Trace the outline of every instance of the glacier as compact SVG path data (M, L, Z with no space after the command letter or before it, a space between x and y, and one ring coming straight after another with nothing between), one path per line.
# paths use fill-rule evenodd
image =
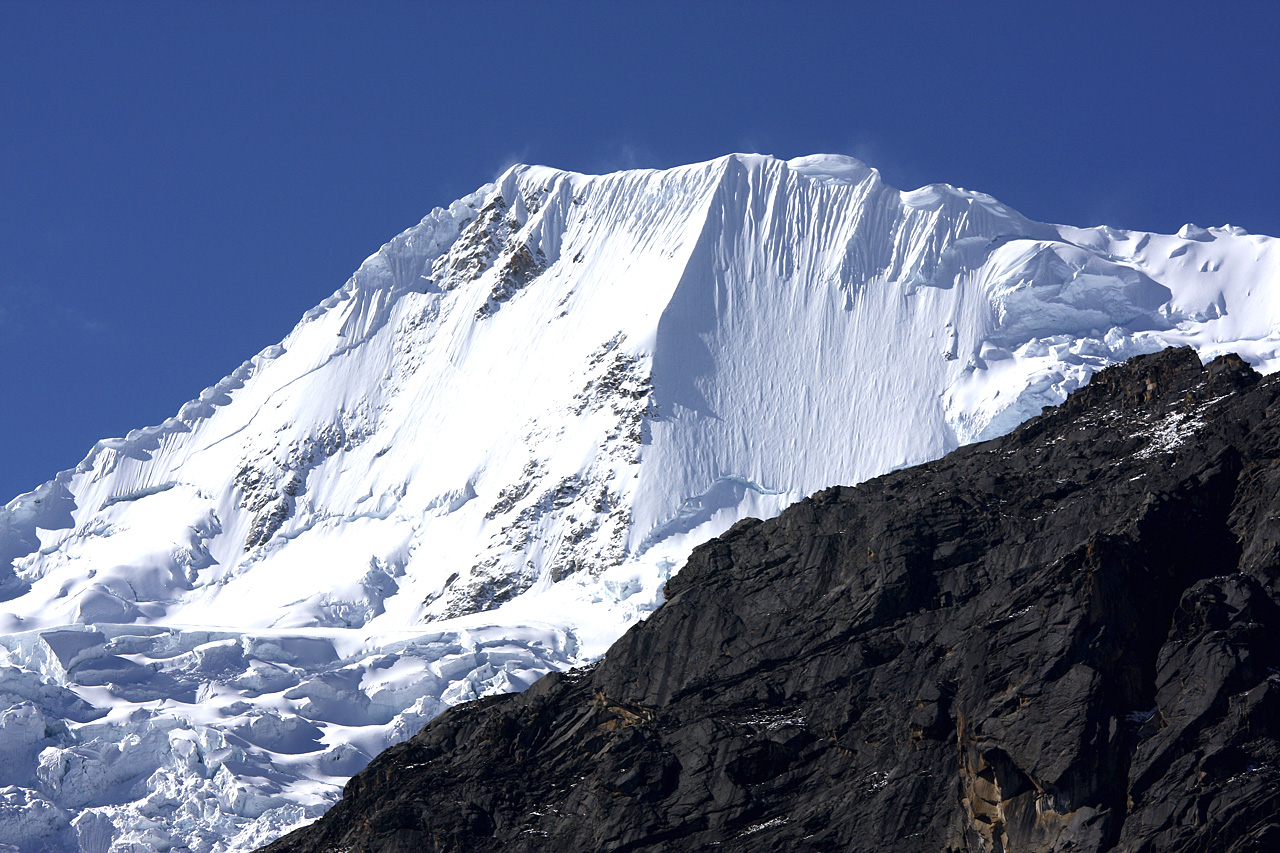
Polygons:
M392 239L294 328L160 424L98 442L80 464L0 508L0 851L237 851L251 849L324 812L351 773L454 703L526 687L544 672L587 664L662 601L662 585L695 546L747 516L766 517L821 487L860 481L1005 432L1085 383L1096 370L1134 355L1185 343L1206 359L1234 350L1264 373L1280 368L1280 251L1274 238L1188 224L1175 235L1037 223L984 194L941 184L900 192L859 160L828 154L787 160L738 154L691 166L593 176L522 164Z

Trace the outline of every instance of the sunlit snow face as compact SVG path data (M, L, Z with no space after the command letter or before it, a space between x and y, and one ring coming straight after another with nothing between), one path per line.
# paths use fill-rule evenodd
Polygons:
M0 809L0 838L57 838L63 849L130 843L247 850L325 808L364 761L454 702L526 686L540 673L595 659L624 628L662 603L662 585L693 548L745 516L770 516L810 492L941 455L961 443L1000 434L1084 384L1099 367L1173 343L1192 343L1208 356L1236 346L1265 370L1280 354L1274 241L1224 229L1189 229L1175 237L1033 223L985 195L939 184L902 194L851 157L815 156L786 162L744 154L674 170L594 177L521 166L392 240L278 345L265 349L162 424L99 443L81 465L0 511L0 563L17 571L0 579L8 667L0 669L0 694L10 708L0 727L1 785L16 785L12 810Z

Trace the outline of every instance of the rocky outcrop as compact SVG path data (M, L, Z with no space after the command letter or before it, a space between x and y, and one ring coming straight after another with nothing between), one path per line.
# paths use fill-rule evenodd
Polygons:
M693 850L862 851L1258 851L1280 849L1280 377L1262 379L1230 355L1203 367L1191 350L1170 350L1101 372L1090 385L1005 438L961 449L940 461L818 493L768 522L747 520L699 549L667 587L668 603L618 641L595 669L545 677L524 694L491 698L454 708L350 780L342 801L321 820L265 848L271 851L652 851Z

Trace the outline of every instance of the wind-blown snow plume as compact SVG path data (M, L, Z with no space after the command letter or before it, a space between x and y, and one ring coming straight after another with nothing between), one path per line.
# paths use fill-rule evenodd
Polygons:
M367 758L456 701L527 686L539 673L588 661L661 601L661 583L695 546L746 515L767 516L825 485L854 482L1005 431L1083 384L1099 367L1171 344L1193 344L1206 358L1232 349L1266 372L1280 364L1280 253L1275 240L1230 228L1185 228L1175 236L1037 224L984 195L940 184L902 193L852 158L736 155L678 169L591 176L522 165L393 239L294 329L160 425L99 442L80 465L0 509L0 628L8 666L0 670L1 838L22 850L247 849L322 811Z

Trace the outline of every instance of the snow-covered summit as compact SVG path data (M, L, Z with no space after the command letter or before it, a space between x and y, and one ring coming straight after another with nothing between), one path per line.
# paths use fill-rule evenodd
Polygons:
M161 424L97 443L82 463L0 509L0 628L10 667L0 670L0 753L16 755L0 810L0 836L25 849L129 850L129 844L241 850L322 809L363 760L455 701L525 686L540 672L589 660L660 601L660 586L694 546L746 515L767 515L828 484L853 482L1007 430L1084 383L1098 367L1170 344L1193 344L1206 358L1233 349L1266 372L1280 365L1280 256L1274 239L1190 225L1176 236L1038 224L983 194L938 184L902 193L861 161L827 154L786 161L741 153L690 166L591 176L523 164L391 240L277 345L266 348Z

